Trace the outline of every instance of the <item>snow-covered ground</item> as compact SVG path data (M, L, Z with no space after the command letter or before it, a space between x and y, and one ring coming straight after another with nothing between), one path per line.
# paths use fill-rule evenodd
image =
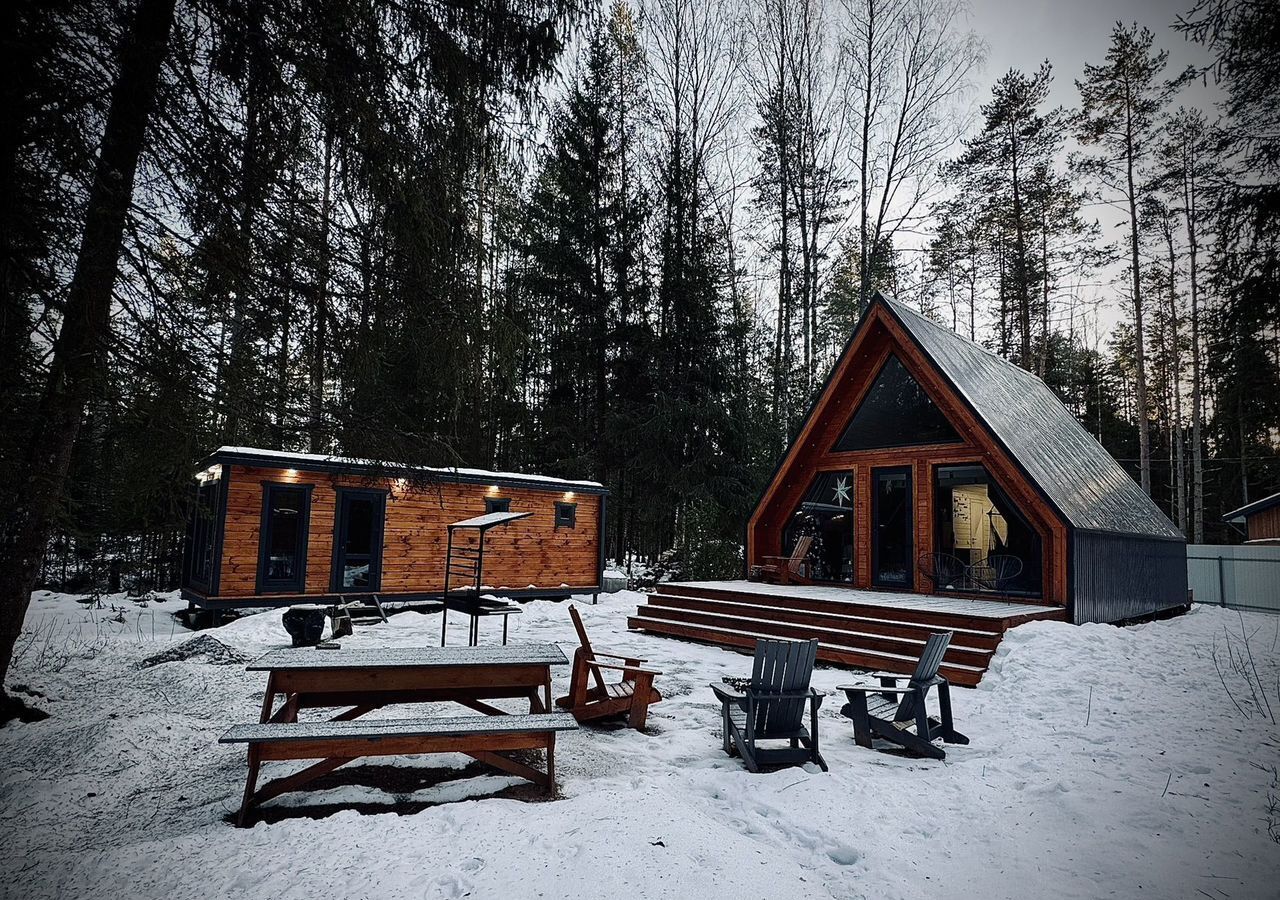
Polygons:
M596 645L649 657L667 700L651 709L647 734L624 728L587 728L561 738L556 756L563 798L551 803L522 783L451 755L384 761L335 773L321 790L274 800L252 830L227 824L244 788L244 750L215 742L231 723L256 720L264 680L239 662L287 643L278 612L261 613L193 636L170 620L177 600L92 610L63 595L36 594L10 689L35 691L50 720L0 728L0 833L4 851L0 895L16 897L212 897L734 898L1276 898L1280 893L1280 732L1265 707L1280 715L1280 618L1201 607L1181 618L1123 629L1039 622L1011 631L980 689L954 691L957 726L973 740L940 763L858 748L834 693L821 711L821 738L831 772L795 768L754 776L720 751L719 714L707 683L749 669L747 656L625 630L625 617L642 598L626 591L581 608ZM349 646L431 646L440 619L408 612L343 640ZM513 641L556 640L569 654L576 643L564 604L535 602L511 622ZM814 685L829 692L851 673L822 667ZM156 663L156 656L194 638L194 656ZM568 668L556 671L556 693L567 689Z

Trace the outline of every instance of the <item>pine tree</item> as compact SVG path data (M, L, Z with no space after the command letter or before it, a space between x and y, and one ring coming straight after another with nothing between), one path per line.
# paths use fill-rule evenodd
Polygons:
M1140 437L1140 483L1146 494L1151 492L1150 411L1146 373L1144 302L1141 280L1139 210L1144 195L1143 170L1153 152L1161 117L1170 97L1188 77L1187 73L1171 81L1160 78L1167 64L1168 52L1154 50L1154 34L1148 29L1116 23L1104 65L1086 64L1082 78L1075 81L1083 104L1076 118L1076 135L1084 145L1098 147L1098 154L1077 159L1078 170L1098 180L1107 191L1122 198L1128 207L1131 294L1134 322L1138 424Z

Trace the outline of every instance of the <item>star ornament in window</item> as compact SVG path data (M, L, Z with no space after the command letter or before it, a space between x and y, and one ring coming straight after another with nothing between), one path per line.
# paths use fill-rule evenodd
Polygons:
M850 496L850 487L847 476L841 476L836 482L834 486L834 500L837 506L841 506L845 505L849 502Z

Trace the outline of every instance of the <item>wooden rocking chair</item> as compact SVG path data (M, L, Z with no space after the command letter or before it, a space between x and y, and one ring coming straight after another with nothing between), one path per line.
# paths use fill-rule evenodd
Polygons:
M837 689L844 691L849 701L841 710L841 714L853 720L856 743L870 749L876 736L918 754L942 760L946 752L932 742L939 739L947 743L968 744L970 739L953 728L949 681L938 673L951 638L952 632L933 633L927 641L914 673L904 687L897 684L903 677L889 673L875 673L880 685L839 685ZM938 692L940 716L928 716L926 708L926 696L935 685Z
M799 538L790 556L764 556L765 563L752 567L751 574L756 579L771 583L788 584L809 584L807 557L814 541L813 536L805 534Z
M660 672L642 667L646 660L601 652L593 650L577 609L570 604L569 612L581 645L575 652L569 694L556 700L556 706L567 709L579 723L626 714L629 726L643 731L649 706L662 700L661 694L652 686L654 679ZM606 670L622 672L621 682L606 683L602 674ZM601 662L600 657L621 662Z

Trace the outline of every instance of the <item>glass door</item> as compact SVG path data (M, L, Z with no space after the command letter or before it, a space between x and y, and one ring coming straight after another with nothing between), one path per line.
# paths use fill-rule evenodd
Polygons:
M382 492L344 489L338 489L338 515L335 524L335 547L332 590L340 592L376 591L380 589L380 577L383 531L386 495Z
M908 588L913 586L912 489L911 468L872 469L872 584L885 587Z

